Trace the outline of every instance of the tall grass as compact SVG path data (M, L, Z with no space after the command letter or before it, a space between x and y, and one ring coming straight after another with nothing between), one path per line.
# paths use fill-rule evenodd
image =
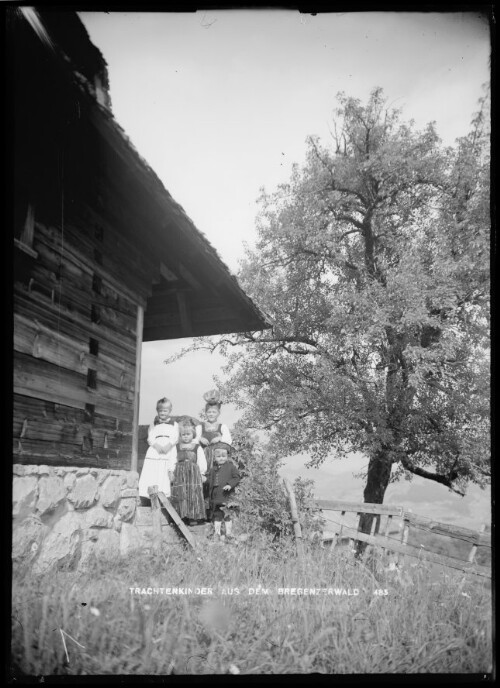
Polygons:
M37 577L24 570L14 570L12 610L12 670L14 675L93 674L139 674L310 673L471 673L491 671L491 590L482 580L445 571L432 583L425 564L409 559L401 571L385 565L373 567L355 561L351 552L307 546L305 563L298 561L291 542L274 544L264 538L247 545L200 544L195 553L176 546L156 556L138 554L111 562L91 562L87 571L56 571ZM277 588L358 588L359 595L277 595ZM130 588L193 587L193 595L147 595L131 593ZM195 594L199 587L212 588L212 595ZM270 594L248 594L261 585Z

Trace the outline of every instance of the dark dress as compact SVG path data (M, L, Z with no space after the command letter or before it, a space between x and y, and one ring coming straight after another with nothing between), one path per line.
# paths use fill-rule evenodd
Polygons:
M213 465L213 456L214 450L210 443L216 436L221 434L221 423L218 424L215 430L207 430L205 421L202 424L202 432L201 436L207 439L209 443L208 445L204 446L204 450L207 463L207 477ZM205 508L208 513L209 509L209 494L208 479L203 486L203 492L205 500Z
M214 449L210 444L216 436L221 434L221 425L223 424L218 424L215 430L207 430L205 421L202 425L202 432L201 436L207 439L209 443L208 445L204 447L205 455L207 462L207 471L210 471L213 465L213 455Z
M177 462L175 467L171 490L171 496L172 502L180 517L199 520L200 519L205 519L206 514L202 483L201 473L197 463L197 455L198 445L193 444L186 448L182 448L178 443L177 448Z
M214 463L208 474L208 481L209 503L210 515L213 516L214 512L218 511L220 506L228 504L231 500L235 488L240 481L240 476L234 464L229 459L221 465ZM223 487L229 484L232 490L224 491Z

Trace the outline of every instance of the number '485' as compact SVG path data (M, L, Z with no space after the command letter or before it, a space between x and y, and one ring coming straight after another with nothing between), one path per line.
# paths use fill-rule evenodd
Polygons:
M381 596L385 596L388 595L388 590L386 589L376 589L373 594Z

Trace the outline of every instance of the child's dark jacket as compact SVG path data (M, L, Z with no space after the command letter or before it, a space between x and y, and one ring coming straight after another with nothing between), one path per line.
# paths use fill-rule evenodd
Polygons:
M225 504L230 500L236 486L240 481L240 476L232 461L228 460L219 466L216 464L210 469L208 477L209 493L210 505L212 508L218 505ZM231 490L225 491L223 489L228 483L231 487Z

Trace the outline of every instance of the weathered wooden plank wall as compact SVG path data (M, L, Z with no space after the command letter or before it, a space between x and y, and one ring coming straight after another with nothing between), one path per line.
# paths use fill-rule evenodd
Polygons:
M103 352L97 339L98 354L92 354L89 350L89 338L85 341L56 332L39 322L29 320L24 316L16 314L14 318L14 350L51 363L63 368L86 375L88 368L95 369L99 365L99 381L128 392L134 392L134 380L131 374L130 362L124 361Z
M108 416L42 400L15 394L13 407L14 413L13 442L14 462L19 463L41 463L49 465L71 465L94 466L114 468L128 467L132 430L131 423Z
M35 222L33 244L36 258L15 285L14 345L14 408L13 447L14 461L22 463L66 464L130 469L132 448L135 382L137 307L144 303L151 288L152 258L148 267L145 259L103 221L98 225L94 215L93 225L85 225L84 220L69 223L62 228ZM114 245L114 251L106 256L102 246Z
M28 286L16 283L14 289L14 309L16 313L35 323L39 323L56 333L75 339L88 347L90 338L99 341L99 354L105 354L118 360L122 360L134 365L134 353L128 345L114 334L109 332L106 327L98 323L92 323L88 317L79 316L70 309L65 308L37 291L29 291Z

